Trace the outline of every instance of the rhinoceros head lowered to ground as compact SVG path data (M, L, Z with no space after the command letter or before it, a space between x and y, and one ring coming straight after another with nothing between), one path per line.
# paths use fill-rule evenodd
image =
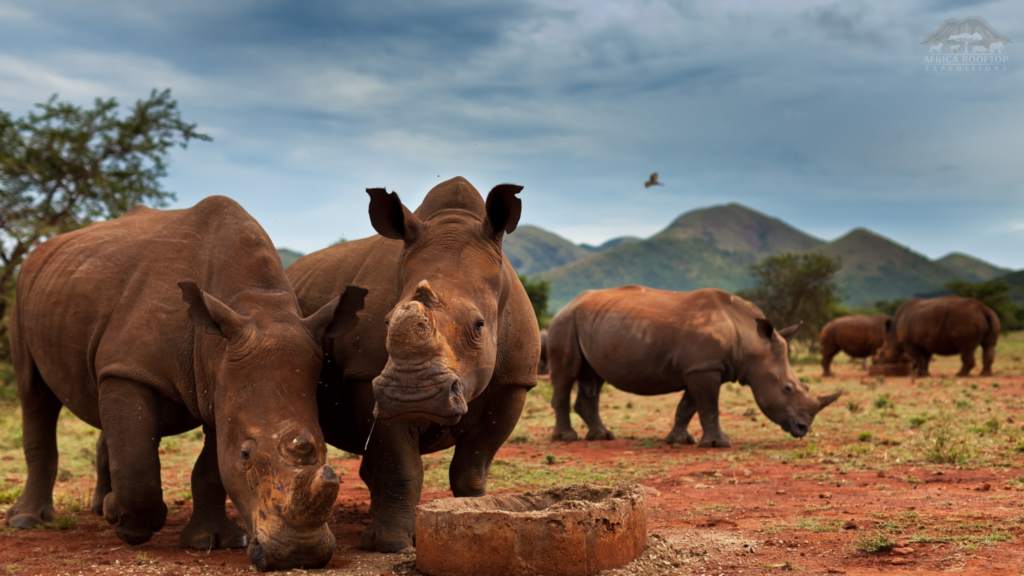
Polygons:
M458 178L431 192L416 214L409 211L394 192L389 194L383 189L369 189L371 224L383 236L404 241L400 269L400 299L386 317L388 362L380 375L373 382L378 417L385 420L422 418L446 425L456 424L468 409L468 404L486 388L494 372L501 316L513 282L519 282L503 264L502 235L515 230L521 213L520 186L505 184L494 187L484 203L474 188L465 180Z
M249 530L248 556L259 570L322 567L331 559L336 542L326 523L339 489L340 479L326 463L326 448L318 422L316 398L324 338L339 338L355 327L367 290L350 286L343 295L303 320L296 305L281 300L296 298L290 293L251 291L227 304L204 292L193 281L180 283L194 325L205 328L201 363L213 382L199 388L211 392L198 398L202 410L212 410L207 419L215 421L218 464L223 485Z
M787 341L800 329L800 324L776 331L770 322L762 317L756 320L756 343L747 347L746 373L741 380L749 384L757 404L765 415L795 437L804 437L817 413L840 397L842 392L816 397L811 394L808 386L799 380L789 363Z

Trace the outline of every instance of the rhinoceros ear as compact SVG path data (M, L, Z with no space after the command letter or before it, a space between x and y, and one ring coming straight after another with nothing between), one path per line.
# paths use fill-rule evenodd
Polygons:
M177 284L182 291L183 299L189 306L188 313L195 327L204 327L207 334L218 335L230 339L238 335L246 326L247 320L216 298L202 291L194 281L182 281Z
M757 331L759 335L767 339L771 339L774 332L773 326L767 319L761 318L756 318L757 327Z
M367 188L367 192L370 197L369 214L372 226L379 234L387 238L403 240L408 243L415 239L416 233L420 226L420 220L402 204L398 195L394 192L389 193L383 188Z
M893 325L891 318L887 319L886 318L885 327L885 332L887 333L891 332L892 328L892 323Z
M513 232L517 227L522 212L522 201L516 196L524 187L511 184L500 184L492 189L487 198L486 205L487 220L485 224L486 231L492 236L499 237L503 234Z
M341 338L355 328L359 320L357 312L363 309L368 289L351 285L346 287L343 294L325 305L319 310L303 320L303 324L314 336L318 343L322 344L325 337L335 339Z

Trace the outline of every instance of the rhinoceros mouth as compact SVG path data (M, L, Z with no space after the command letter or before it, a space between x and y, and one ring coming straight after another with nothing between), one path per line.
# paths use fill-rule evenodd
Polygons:
M422 418L446 425L455 424L468 410L463 382L459 376L450 370L437 370L426 372L407 372L398 374L394 371L386 371L373 381L374 396L377 401L377 416L383 420L402 420Z

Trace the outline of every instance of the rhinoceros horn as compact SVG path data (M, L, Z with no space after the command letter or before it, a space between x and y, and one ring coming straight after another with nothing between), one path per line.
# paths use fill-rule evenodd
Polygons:
M777 331L781 337L786 340L790 340L795 333L800 329L803 324L802 320L796 324Z
M822 396L818 396L818 411L823 409L836 400L843 394L843 391L838 391L832 394Z
M309 467L302 470L297 474L292 484L292 488L284 516L287 522L292 526L306 528L313 528L323 525L329 518L340 487L340 480L331 467L325 465L318 468Z

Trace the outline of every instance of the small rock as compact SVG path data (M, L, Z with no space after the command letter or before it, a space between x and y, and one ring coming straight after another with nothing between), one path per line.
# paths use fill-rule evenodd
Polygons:
M776 490L776 495L783 495L787 494L786 490L780 489L778 490Z
M990 491L992 487L990 483L984 483L977 489L980 491Z
M5 455L1 458L5 461L12 461L14 458L14 456L12 455Z
M845 530L857 529L859 527L858 526L855 520L851 519L843 523L842 528Z
M938 471L933 472L933 475L938 476L945 475L945 472L941 470L936 470Z
M19 482L19 478L15 477L6 477L5 480L6 482L15 483Z
M822 499L831 499L833 494L825 492L827 493L825 493L819 494L819 498Z
M694 488L699 489L708 489L712 488L712 486L705 484L699 483L694 485Z
M1012 486L1010 484L1006 484L1001 488L1004 490L1012 490Z
M913 548L905 547L897 547L892 549L892 553L894 554L903 556L911 554L914 552Z
M752 475L752 471L749 469L744 469L743 472L744 476L748 477Z
M895 548L906 548L910 545L905 541L897 541L893 544Z
M185 505L186 501L184 498L178 498L173 500L174 505L177 506L181 506Z
M898 558L893 558L890 563L892 565L903 565L907 563L907 561L905 558L897 557Z
M880 469L877 473L877 477L881 478L885 478L886 476L885 472L881 470Z
M649 486L643 485L639 485L644 491L648 497L656 497L660 496L661 492L655 488Z

